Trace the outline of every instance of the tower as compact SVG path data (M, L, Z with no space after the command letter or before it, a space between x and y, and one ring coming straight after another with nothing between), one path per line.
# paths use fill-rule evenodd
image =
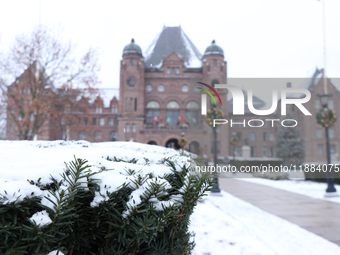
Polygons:
M222 49L222 48L217 45L216 44L215 40L213 40L210 46L207 47L203 56L203 78L206 83L213 86L216 84L226 84L227 70L227 63L224 59L224 53Z
M132 39L130 44L124 47L120 68L120 94L119 107L121 115L118 119L118 139L123 141L130 140L138 141L137 134L139 133L136 131L142 129L144 120L144 93L145 89L144 78L144 60L141 48Z
M207 47L204 53L202 60L202 66L203 82L215 88L215 84L227 84L227 63L224 59L224 53L222 48L216 44L215 40L213 40L210 46ZM218 129L218 145L217 145L220 156L227 155L228 151L229 137L228 139L229 129L229 125L221 125ZM228 113L227 89L216 89L221 98L222 104L221 108L226 117ZM208 104L208 109L215 106L211 101L211 105Z

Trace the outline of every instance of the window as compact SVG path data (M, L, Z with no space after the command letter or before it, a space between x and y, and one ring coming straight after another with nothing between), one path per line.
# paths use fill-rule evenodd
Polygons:
M182 88L183 93L184 92L188 92L189 89L188 85L183 85Z
M102 107L100 106L96 106L96 108L95 112L98 113L102 113Z
M186 106L186 119L189 120L185 122L190 126L194 125L194 126L199 124L199 106L197 102L193 101L189 101Z
M273 133L270 133L269 136L269 141L275 141L275 138Z
M175 74L175 67L172 67L171 69L171 73L174 74Z
M164 90L164 85L161 84L157 86L159 87L157 88L159 92L163 92Z
M129 98L126 98L125 102L126 100L125 105L125 110L128 111L129 109Z
M102 139L102 133L100 131L96 131L95 134L95 141L98 141Z
M170 67L167 67L167 74L170 74Z
M221 152L220 151L220 142L217 142L216 147L217 145L217 153ZM214 153L214 142L211 142L211 153Z
M136 124L132 124L132 133L136 133Z
M153 120L158 116L160 116L160 111L158 110L147 110L146 119L146 123L149 124L153 124Z
M240 142L242 139L242 133L240 132L236 132L236 136L239 140Z
M117 117L115 120L115 125L118 126L119 121Z
M198 110L199 108L199 106L197 102L193 101L189 101L186 105L186 108L189 109Z
M154 100L152 100L148 102L146 106L146 108L160 108L160 104L156 101Z
M274 157L274 148L272 146L270 149L270 157Z
M266 141L267 140L267 136L266 133L263 133L263 141Z
M133 100L134 102L133 98L130 98L130 111L133 111Z
M179 106L178 102L174 101L169 101L166 106L167 109L166 114L166 124L171 126L178 125L179 125L179 116L180 118L179 110L180 106Z
M128 124L126 124L126 127L125 132L128 133L130 132L130 125Z
M256 139L256 134L253 132L252 131L249 135L249 141L255 141Z
M316 132L316 138L320 138L318 139L323 138L323 129L317 129Z
M118 113L118 105L117 104L113 104L112 106L111 104L111 113Z
M321 104L319 98L316 98L315 101L315 109L318 110L321 108Z
M88 118L86 116L84 119L84 125L88 125Z
M330 144L330 154L332 155L336 154L336 147L333 143L331 146Z
M137 111L137 98L135 98L135 106L134 110Z
M99 124L100 126L104 126L105 124L105 118L100 118L99 120Z
M318 144L317 147L317 153L319 156L323 155L323 144Z
M116 131L112 131L110 134L110 140L113 141L117 141L117 132Z
M150 92L151 90L152 92L152 85L148 84L147 86L146 84L146 91Z
M133 65L134 65L134 59L132 57L130 60L130 64Z
M251 147L251 157L255 157L256 155L256 147Z
M86 134L83 132L79 132L78 135L78 140L85 140L86 138Z
M180 108L180 107L177 101L169 101L166 106L166 108L172 108L176 109Z
M109 118L108 120L108 124L109 126L113 126L114 124L114 119L113 118Z
M240 146L235 146L235 156L242 156L242 147Z
M93 125L96 125L97 123L97 118L95 117L93 117L92 122Z
M263 157L267 157L267 147L264 147L262 148L263 152Z
M180 72L180 68L178 66L176 69L176 74L179 74Z
M333 99L329 99L328 102L328 108L330 109L334 109L334 103Z
M116 131L112 131L110 134L110 140L113 141L117 141L118 135Z
M160 115L160 112L158 108L160 108L160 105L157 101L153 100L152 100L147 103L146 108L148 108L146 115L146 123L149 124L153 124L153 119L154 121L155 117Z
M332 128L330 128L328 129L329 133L329 137L330 139L334 139L335 137L334 133L334 129Z
M217 59L213 59L213 65L216 66L217 66Z

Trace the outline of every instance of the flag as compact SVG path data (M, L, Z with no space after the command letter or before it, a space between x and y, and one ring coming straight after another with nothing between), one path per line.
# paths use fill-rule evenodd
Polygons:
M159 122L160 123L164 122L163 121L162 115L161 117L160 115Z
M178 120L179 123L183 118L182 116L181 116L179 116L177 120Z
M190 124L189 120L185 117L184 116L184 120L189 127L190 125Z
M159 119L159 118L158 114L157 116L155 116L154 120L153 118L153 123L157 123Z
M170 125L171 123L171 118L168 116L166 116L166 125Z

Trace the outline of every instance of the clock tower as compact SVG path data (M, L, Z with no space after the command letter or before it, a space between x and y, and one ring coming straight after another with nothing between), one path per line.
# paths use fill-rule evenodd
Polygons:
M130 44L124 47L120 68L120 90L119 107L121 115L118 119L118 140L124 141L129 140L138 141L138 131L143 128L144 118L144 93L145 89L144 78L144 60L141 49L135 42L133 38Z

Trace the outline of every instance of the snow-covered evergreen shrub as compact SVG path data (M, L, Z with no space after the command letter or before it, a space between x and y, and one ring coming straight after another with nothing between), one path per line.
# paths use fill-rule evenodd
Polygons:
M59 182L51 176L51 183L43 184L38 180L28 180L34 190L42 192L44 196L32 192L29 196L13 198L12 194L8 194L0 189L0 254L10 255L33 254L103 255L114 254L161 254L189 254L194 247L193 234L188 231L189 219L198 200L211 186L211 181L204 176L196 175L191 175L188 164L180 164L171 157L162 159L157 165L151 166L147 169L140 165L134 168L129 167L138 161L134 159L126 161L120 159L107 157L104 162L91 167L86 160L76 159L68 164ZM110 169L110 163L126 165L124 173L117 170ZM145 165L148 166L148 159L145 158Z

